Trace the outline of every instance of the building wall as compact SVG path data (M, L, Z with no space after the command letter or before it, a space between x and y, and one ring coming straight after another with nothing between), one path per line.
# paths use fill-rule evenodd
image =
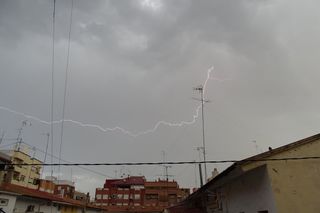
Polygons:
M108 188L105 188L101 189L96 189L96 195L95 199L98 206L139 206L143 205L144 197L144 189L138 190L126 188L114 188L106 189Z
M38 187L38 186L34 181L39 179L40 178L40 174L41 166L14 166L14 170L13 173L18 172L19 174L18 179L12 179L11 178L10 183L30 188L35 189L39 188ZM23 152L19 151L16 151L12 150L10 154L12 158L13 163L18 163L37 164L41 164L42 162L34 158L32 158L27 154Z
M316 213L320 213L320 204L319 200L320 194L320 159L314 160L281 161L273 162L268 163L268 170L270 175L271 183L276 202L276 205L279 213L284 213L288 212L293 213L302 213L300 212ZM280 154L274 157L293 157L316 156L320 156L320 141L316 141L290 151Z
M41 179L39 185L39 191L42 191L52 194L54 193L55 185L52 181L48 180L45 180Z
M66 205L56 204L55 202L51 207L51 202L44 200L31 198L29 197L18 197L16 202L15 205L14 211L8 211L8 213L25 213L29 205L30 206L34 206L34 212L53 213L84 213L82 212L91 213L95 213L100 212L99 210L91 209L87 209L85 212L83 207L72 206Z
M16 202L16 196L12 195L2 194L0 194L0 209L2 209L4 212L9 213L13 212ZM1 202L2 201L6 202L5 203Z
M81 213L82 209L75 207L67 206L63 206L65 207L61 207L61 213L79 213L77 212Z
M71 185L60 185L56 184L55 187L54 194L61 195L63 197L65 197L73 199L75 190L75 187Z
M126 208L129 206L137 206L154 207L159 206L164 207L171 206L175 204L183 199L189 195L189 190L184 189L180 189L176 181L169 181L161 180L149 182L144 182L144 185L130 185L127 181L128 185L124 187L124 186L113 184L111 183L120 180L106 180L106 183L104 184L104 188L97 188L96 193L95 200L98 206L116 206ZM126 181L131 179L126 178Z
M50 202L43 200L31 198L23 197L18 197L16 203L13 213L25 213L29 206L30 209L30 206L34 206L34 212L55 213L60 213L59 209L58 211L58 206L52 206L51 207ZM48 204L49 202L49 206Z
M264 166L252 170L237 178L233 181L224 186L221 191L222 195L222 211L208 211L211 212L236 213L257 213L266 210L270 213L276 213L275 204L272 192L272 190L266 167Z

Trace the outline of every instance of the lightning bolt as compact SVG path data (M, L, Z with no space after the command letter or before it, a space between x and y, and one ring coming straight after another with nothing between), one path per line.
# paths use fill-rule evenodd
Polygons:
M156 123L152 128L142 131L138 132L134 132L130 131L118 126L111 128L105 128L99 125L95 124L84 123L79 121L69 119L65 119L64 122L73 124L78 126L83 127L98 129L99 131L106 132L118 131L122 133L123 134L128 135L132 137L137 137L155 132L161 125L165 126L174 127L180 127L194 124L199 116L199 112L201 108L200 104L195 110L195 112L191 120L187 121L182 121L175 123L170 122L161 120ZM58 124L62 122L62 120L58 120L50 122L48 121L43 120L37 117L30 115L2 106L0 106L1 110L9 112L16 115L25 117L25 118L33 120L45 125ZM214 69L213 65L212 67L208 69L207 73L207 77L203 85L203 91L205 96L206 92L206 88L209 80L224 81L226 80L222 79L221 79L210 77L211 73Z

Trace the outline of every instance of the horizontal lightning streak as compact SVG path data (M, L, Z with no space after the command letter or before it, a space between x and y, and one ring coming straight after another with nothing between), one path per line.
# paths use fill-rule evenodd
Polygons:
M102 126L95 124L84 123L82 122L70 119L58 120L52 122L52 124L58 124L62 122L62 121L80 126L81 127L85 127L97 129L100 131L105 132L119 131L123 134L128 135L132 137L137 137L155 132L161 125L172 127L180 127L194 124L199 116L199 112L201 108L201 104L196 108L195 113L190 121L182 121L175 123L170 122L161 120L156 123L153 128L152 128L142 131L135 133L118 126L111 128L103 128ZM2 106L0 106L0 109L11 113L17 115L22 116L28 119L31 119L45 125L51 125L51 122L46 121L34 116L21 112ZM204 83L203 88L204 94L206 93L206 89L208 81L211 80L221 81L225 81L225 79L221 79L215 78L210 77L211 72L215 69L212 66L207 72L207 77Z

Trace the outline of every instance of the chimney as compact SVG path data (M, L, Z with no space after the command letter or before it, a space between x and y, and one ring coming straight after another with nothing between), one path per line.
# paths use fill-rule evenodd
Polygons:
M219 173L217 169L218 168L214 168L214 170L212 172L212 178L215 178Z

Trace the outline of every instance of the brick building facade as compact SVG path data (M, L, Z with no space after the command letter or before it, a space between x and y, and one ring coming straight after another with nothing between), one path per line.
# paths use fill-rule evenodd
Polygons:
M107 179L104 184L103 188L97 188L96 190L95 201L96 205L103 207L109 208L113 210L124 210L132 208L151 208L163 209L167 207L175 204L187 197L190 193L189 189L181 189L176 181L159 180L155 181L146 181L145 177L141 176L131 176L121 179Z

